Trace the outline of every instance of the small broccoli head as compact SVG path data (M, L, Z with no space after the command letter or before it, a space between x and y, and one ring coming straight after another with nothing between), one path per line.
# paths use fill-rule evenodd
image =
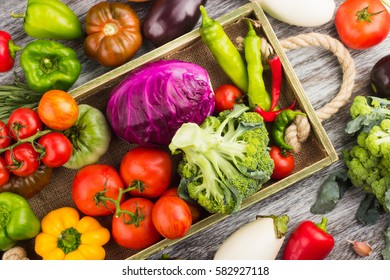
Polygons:
M355 97L352 104L351 105L350 110L350 114L353 120L359 116L364 116L369 114L373 111L374 107L369 104L367 98L364 96L360 96L360 95Z
M374 126L368 134L366 139L365 140L365 144L367 149L375 156L380 157L382 156L390 158L390 119L383 119L379 126Z

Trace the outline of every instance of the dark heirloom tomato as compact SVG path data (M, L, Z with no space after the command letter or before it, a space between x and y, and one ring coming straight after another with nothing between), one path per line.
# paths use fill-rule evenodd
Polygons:
M0 188L0 192L10 192L18 194L26 198L27 199L32 197L39 192L45 187L49 184L52 173L52 168L48 167L44 165L40 165L37 171L31 175L26 177L21 177L11 174L8 182Z
M141 26L140 21L136 13L130 6L123 3L115 2L111 3L105 2L100 2L89 9L85 20L87 37L84 43L84 48L86 55L97 60L102 66L113 67L119 66L130 60L140 48L142 44Z
M200 18L200 14L199 5L205 5L206 0L155 0L153 3L151 8L144 21L142 29L145 38L151 42L156 46L160 46L192 30Z

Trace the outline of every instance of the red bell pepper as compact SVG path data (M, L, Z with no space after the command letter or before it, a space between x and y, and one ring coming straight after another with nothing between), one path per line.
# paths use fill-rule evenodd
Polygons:
M0 30L0 72L6 72L12 69L14 65L14 59L17 51L21 50L21 47L15 45L12 40L11 36L8 32Z
M283 260L321 260L326 258L332 250L335 243L334 239L326 230L327 219L324 216L320 224L316 224L311 221L304 221L300 224L298 226L291 235L287 243L283 253Z

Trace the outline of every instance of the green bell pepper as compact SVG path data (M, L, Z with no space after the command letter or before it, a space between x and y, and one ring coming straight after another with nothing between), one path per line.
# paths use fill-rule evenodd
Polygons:
M27 200L20 195L9 192L0 193L0 251L6 251L15 245L17 241L30 239L36 236L40 231L40 221L31 208Z
M11 16L15 18L24 18L24 30L29 36L40 39L71 40L80 38L83 34L81 24L78 18L72 10L65 4L57 0L28 0L26 11L24 14L19 14L11 13Z
M81 72L81 64L77 57L76 52L72 49L67 47L56 41L44 40L35 40L26 45L23 50L20 57L20 65L25 74L28 86L34 91L42 93L52 89L57 89L67 91L77 80Z

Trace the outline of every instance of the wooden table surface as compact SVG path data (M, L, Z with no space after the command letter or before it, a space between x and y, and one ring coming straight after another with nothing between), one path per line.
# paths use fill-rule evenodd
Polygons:
M225 239L242 225L254 219L257 214L286 214L290 216L289 228L289 235L301 220L309 219L319 222L322 216L310 214L310 208L316 198L320 185L328 175L342 167L340 160L330 166L247 209L229 217L222 221L164 250L163 252L180 259L212 259L216 250ZM361 189L355 188L346 193L332 212L326 215L329 221L328 230L334 236L336 244L328 259L363 259L355 254L347 240L369 241L373 248L372 254L364 259L381 259L381 251L384 245L384 239L383 232L390 223L390 215L383 215L375 225L364 226L359 223L355 217L355 213L364 194ZM336 95L341 84L342 72L336 58L328 51L319 47L309 47L304 49L287 52L287 54L314 108L319 109ZM349 50L355 62L357 72L353 95L372 95L369 85L369 74L372 67L380 58L390 53L390 36L384 42L372 48L363 51ZM24 13L26 1L10 1L0 0L0 29L8 31L18 45L23 46L33 39L24 32L21 20L8 17L10 12ZM347 137L344 131L346 123L349 118L349 108L352 99L336 114L328 120L324 121L323 125L340 157L343 149L353 144L353 138ZM333 20L322 26L314 28L309 28L292 26L272 18L268 17L273 28L278 38L282 39L304 33L315 32L326 34L338 39ZM82 74L74 86L74 88L110 70L99 65L84 55L81 40L67 41L66 44L76 50L83 66ZM209 0L206 5L209 15L214 18L221 16L247 3L247 0ZM85 15L89 7L101 1L85 0L81 1L71 0L63 0L76 12L84 26ZM130 5L135 9L142 20L150 7L150 3L132 3ZM0 74L0 84L6 84L12 82L14 76L12 72ZM136 56L137 57L153 49L146 41ZM20 68L18 55L14 69L17 75L23 74ZM160 258L162 251L150 257L154 259ZM343 1L335 0L337 8Z

